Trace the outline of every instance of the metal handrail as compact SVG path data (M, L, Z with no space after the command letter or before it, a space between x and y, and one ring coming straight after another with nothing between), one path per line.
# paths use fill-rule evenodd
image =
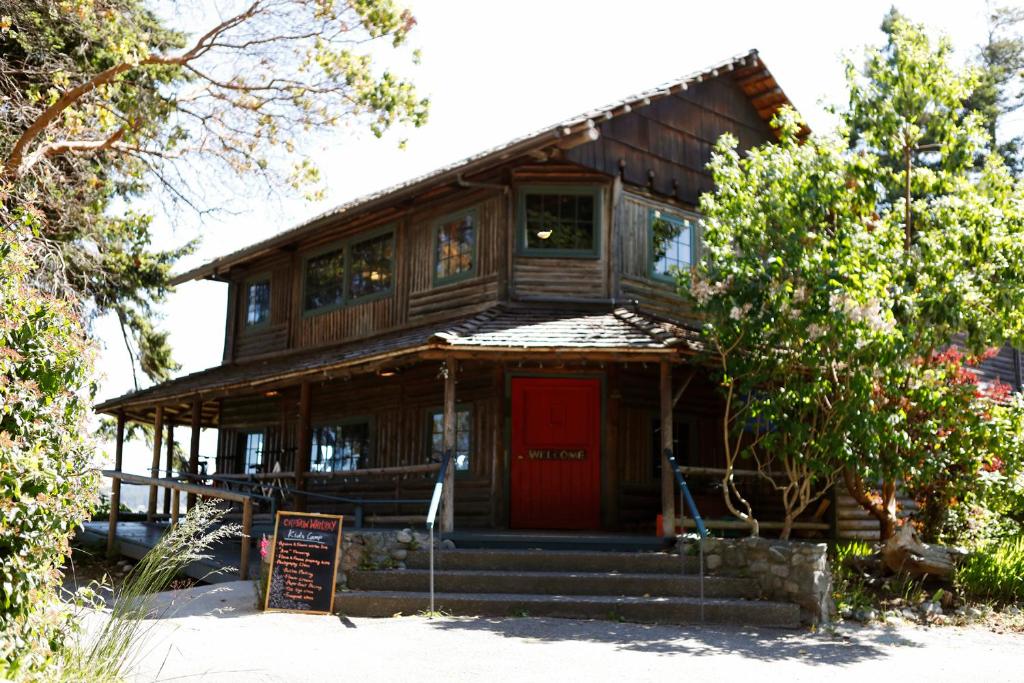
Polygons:
M446 449L443 455L434 488L426 520L426 524L429 535L429 583L430 603L429 614L431 618L435 612L434 565L434 526L441 500L445 477L452 454L452 450Z
M680 508L682 513L682 502L688 507L693 518L699 535L699 571L700 619L704 622L704 541L708 534L703 520L683 475L681 468L671 448L665 448L664 453L665 459L673 471L677 485L680 490L681 503ZM685 557L683 553L682 540L681 537L678 546L684 573L685 571Z

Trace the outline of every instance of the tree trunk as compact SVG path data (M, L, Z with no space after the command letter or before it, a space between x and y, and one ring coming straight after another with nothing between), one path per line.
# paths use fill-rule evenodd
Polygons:
M794 521L794 516L787 514L784 519L783 526L780 533L780 540L789 540L792 530Z
M866 490L862 477L849 467L848 467L843 469L843 477L850 495L870 514L879 521L880 531L880 541L885 541L892 537L895 532L896 524L895 484L891 482L883 482L881 502L875 502Z
M930 576L949 581L953 574L955 563L962 555L961 551L921 542L912 525L908 523L903 525L899 532L888 539L882 550L882 558L885 565L894 572L915 577Z

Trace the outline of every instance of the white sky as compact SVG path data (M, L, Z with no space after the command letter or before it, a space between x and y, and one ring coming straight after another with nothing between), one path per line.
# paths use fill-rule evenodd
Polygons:
M410 40L422 49L422 64L402 69L433 102L427 126L378 141L367 134L356 140L346 132L328 132L317 143L316 159L329 186L328 196L322 203L244 197L245 212L201 221L183 212L174 231L164 215L157 219L161 247L202 236L198 253L179 264L183 270L273 235L345 201L419 175L512 138L756 48L782 88L815 129L824 130L831 124L823 105L843 101L843 54L859 56L862 46L882 40L878 27L892 1L861 0L857 2L734 0L730 2L571 0L518 0L502 3L485 0L406 0L419 22ZM219 364L222 354L227 285L205 282L181 285L162 309L182 375ZM986 5L982 0L928 0L895 2L905 15L951 37L962 60L984 36ZM131 368L117 327L112 320L99 320L96 330L104 346L99 362L101 400L132 390ZM141 472L149 460L144 447L135 444L126 455L126 469ZM213 433L204 434L202 452L213 456L216 441ZM186 444L189 430L178 428L176 436ZM399 136L409 139L405 151L396 148ZM206 25L183 27L197 32Z

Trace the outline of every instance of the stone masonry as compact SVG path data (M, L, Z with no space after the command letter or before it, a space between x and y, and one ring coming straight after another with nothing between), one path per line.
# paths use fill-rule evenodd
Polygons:
M345 587L347 583L347 573L354 569L404 569L406 557L410 551L428 548L429 536L424 532L406 528L401 530L387 529L366 529L346 530L343 536L337 580L339 587Z
M756 581L764 599L791 602L800 606L802 621L809 624L823 623L830 620L835 610L832 594L831 574L828 562L826 544L753 538L725 539L709 537L704 541L705 567L709 575L749 578ZM697 554L697 544L694 540L687 551Z

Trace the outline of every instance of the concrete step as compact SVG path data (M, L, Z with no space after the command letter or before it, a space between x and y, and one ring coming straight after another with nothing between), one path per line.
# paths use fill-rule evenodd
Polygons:
M700 595L700 579L697 575L605 572L568 572L552 571L528 572L447 570L435 572L435 590L448 593L491 593L514 594L635 596L695 597ZM348 573L348 586L355 590L420 592L429 590L429 570L352 571ZM756 598L760 592L754 582L739 578L704 577L704 597L727 598Z
M701 621L700 600L690 597L672 597L527 595L492 593L435 593L435 610L454 615L487 616L498 617L519 616L619 620L642 623L660 623L669 624L696 623ZM734 599L706 599L703 608L705 622L793 628L799 628L799 609L795 604ZM343 615L358 617L387 617L399 614L415 615L429 610L429 594L424 592L366 591L343 591L336 595L335 610Z
M459 549L512 549L575 550L623 552L652 552L661 550L673 543L653 535L646 535L561 531L537 532L523 532L457 531L442 535L444 539L451 540Z
M512 572L540 571L649 573L664 574L695 573L698 566L697 557L688 556L682 559L677 555L665 553L609 552L571 550L548 550L456 549L435 552L435 570L488 570ZM405 561L408 569L427 569L429 565L429 553L425 551L415 551L409 553Z

